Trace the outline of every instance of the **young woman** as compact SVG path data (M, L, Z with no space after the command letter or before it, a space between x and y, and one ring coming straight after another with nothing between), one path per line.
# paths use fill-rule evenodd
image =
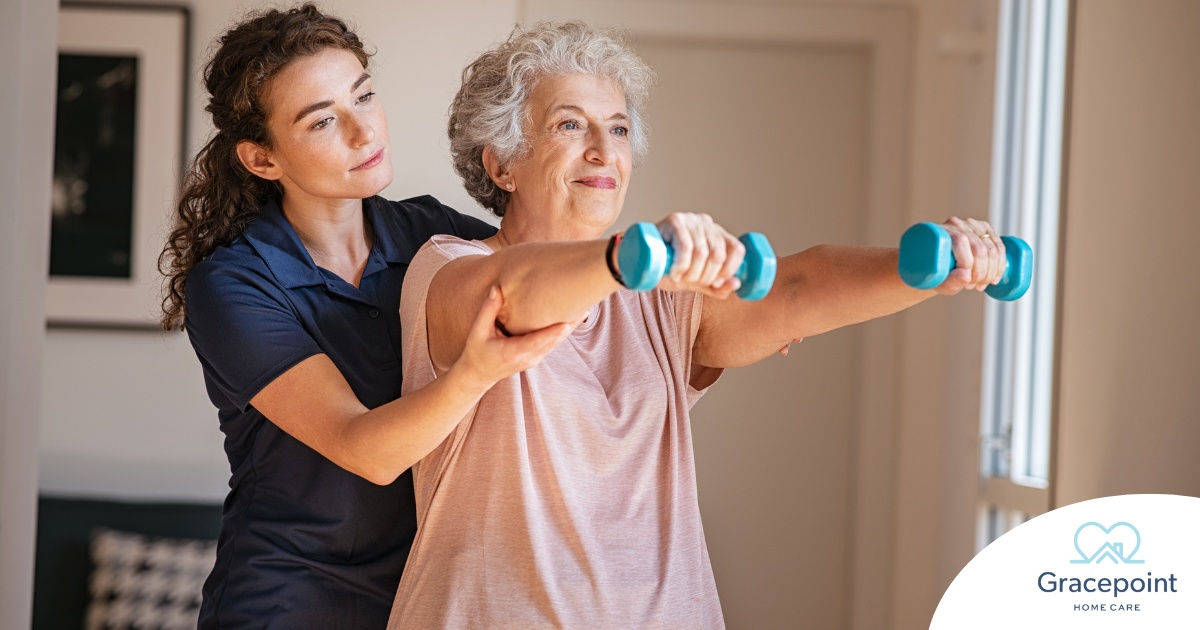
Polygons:
M461 358L437 382L400 398L402 374L398 306L406 270L415 251L433 234L451 234L470 239L491 237L495 230L426 196L393 203L376 196L393 179L386 117L367 68L369 56L359 38L341 21L307 4L290 10L268 10L253 14L224 34L203 73L215 132L186 173L174 227L159 263L167 278L162 321L165 328L184 326L202 365L209 397L217 408L231 470L215 566L204 588L200 628L383 628L416 529L413 488L408 468L442 441L492 384L533 364L564 338L572 326L560 323L514 339L497 333L494 323L501 304L494 291L479 310Z

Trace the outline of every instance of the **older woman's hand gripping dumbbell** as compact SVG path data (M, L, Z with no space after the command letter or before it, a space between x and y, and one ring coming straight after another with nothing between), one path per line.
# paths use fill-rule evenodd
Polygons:
M656 226L652 223L640 222L626 230L621 238L617 254L617 263L625 286L633 290L646 291L655 288L672 265L675 251L665 242ZM768 294L774 282L777 265L776 256L765 236L760 233L752 232L738 237L746 251L743 261L735 275L742 284L736 293L741 299L751 301L760 300Z
M933 223L924 222L911 226L901 238L899 252L899 274L906 284L916 289L932 289L942 284L957 264L952 251L951 237L944 227ZM1025 294L1031 283L1033 263L1033 253L1028 243L1017 237L1005 236L1000 239L1004 245L1007 265L1001 280L984 291L994 299L1005 301L1016 300Z

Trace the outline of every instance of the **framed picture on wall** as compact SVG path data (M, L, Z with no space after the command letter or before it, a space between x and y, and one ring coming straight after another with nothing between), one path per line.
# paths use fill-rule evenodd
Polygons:
M149 327L156 326L162 286L156 260L164 242L183 167L190 13L182 6L95 4L62 4L59 15L59 47L47 317L50 325Z

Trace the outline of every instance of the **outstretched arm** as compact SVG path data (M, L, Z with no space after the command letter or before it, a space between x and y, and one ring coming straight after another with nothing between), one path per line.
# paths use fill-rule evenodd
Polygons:
M775 284L769 295L759 302L706 300L693 356L698 364L714 367L738 367L760 361L794 340L898 312L939 294L952 295L966 289L982 290L1001 279L1005 265L1005 252L998 238L982 239L977 235L995 233L987 223L973 220L950 219L943 225L950 234L957 267L940 287L928 291L909 288L898 276L898 249L826 245L822 245L779 259Z
M491 287L496 286L505 300L497 320L510 334L520 334L560 322L579 322L591 306L622 287L614 278L605 259L607 239L585 241L525 243L509 246L491 255L465 256L446 263L433 278L427 296L426 308L431 360L439 371L452 364L461 353L470 323L465 314L475 312ZM738 287L730 281L742 259L741 245L705 215L672 214L659 224L664 237L675 245L677 254L671 273L677 279L664 281L664 286L701 292L720 302Z

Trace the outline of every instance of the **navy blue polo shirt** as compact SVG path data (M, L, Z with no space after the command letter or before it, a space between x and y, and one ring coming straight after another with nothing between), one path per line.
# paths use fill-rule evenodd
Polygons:
M250 405L250 400L266 385L304 359L321 352L329 356L366 408L376 408L401 396L401 340L399 310L402 283L411 257L432 234L454 234L467 239L488 238L496 229L425 196L394 203L377 197L364 200L363 209L374 235L369 257L358 288L314 263L275 200L267 203L241 236L191 269L186 282L186 331L202 365L208 394L217 409L231 470L230 491L224 504L216 565L205 583L200 628L384 628L416 528L414 495L410 471L385 488L349 473L278 428Z

